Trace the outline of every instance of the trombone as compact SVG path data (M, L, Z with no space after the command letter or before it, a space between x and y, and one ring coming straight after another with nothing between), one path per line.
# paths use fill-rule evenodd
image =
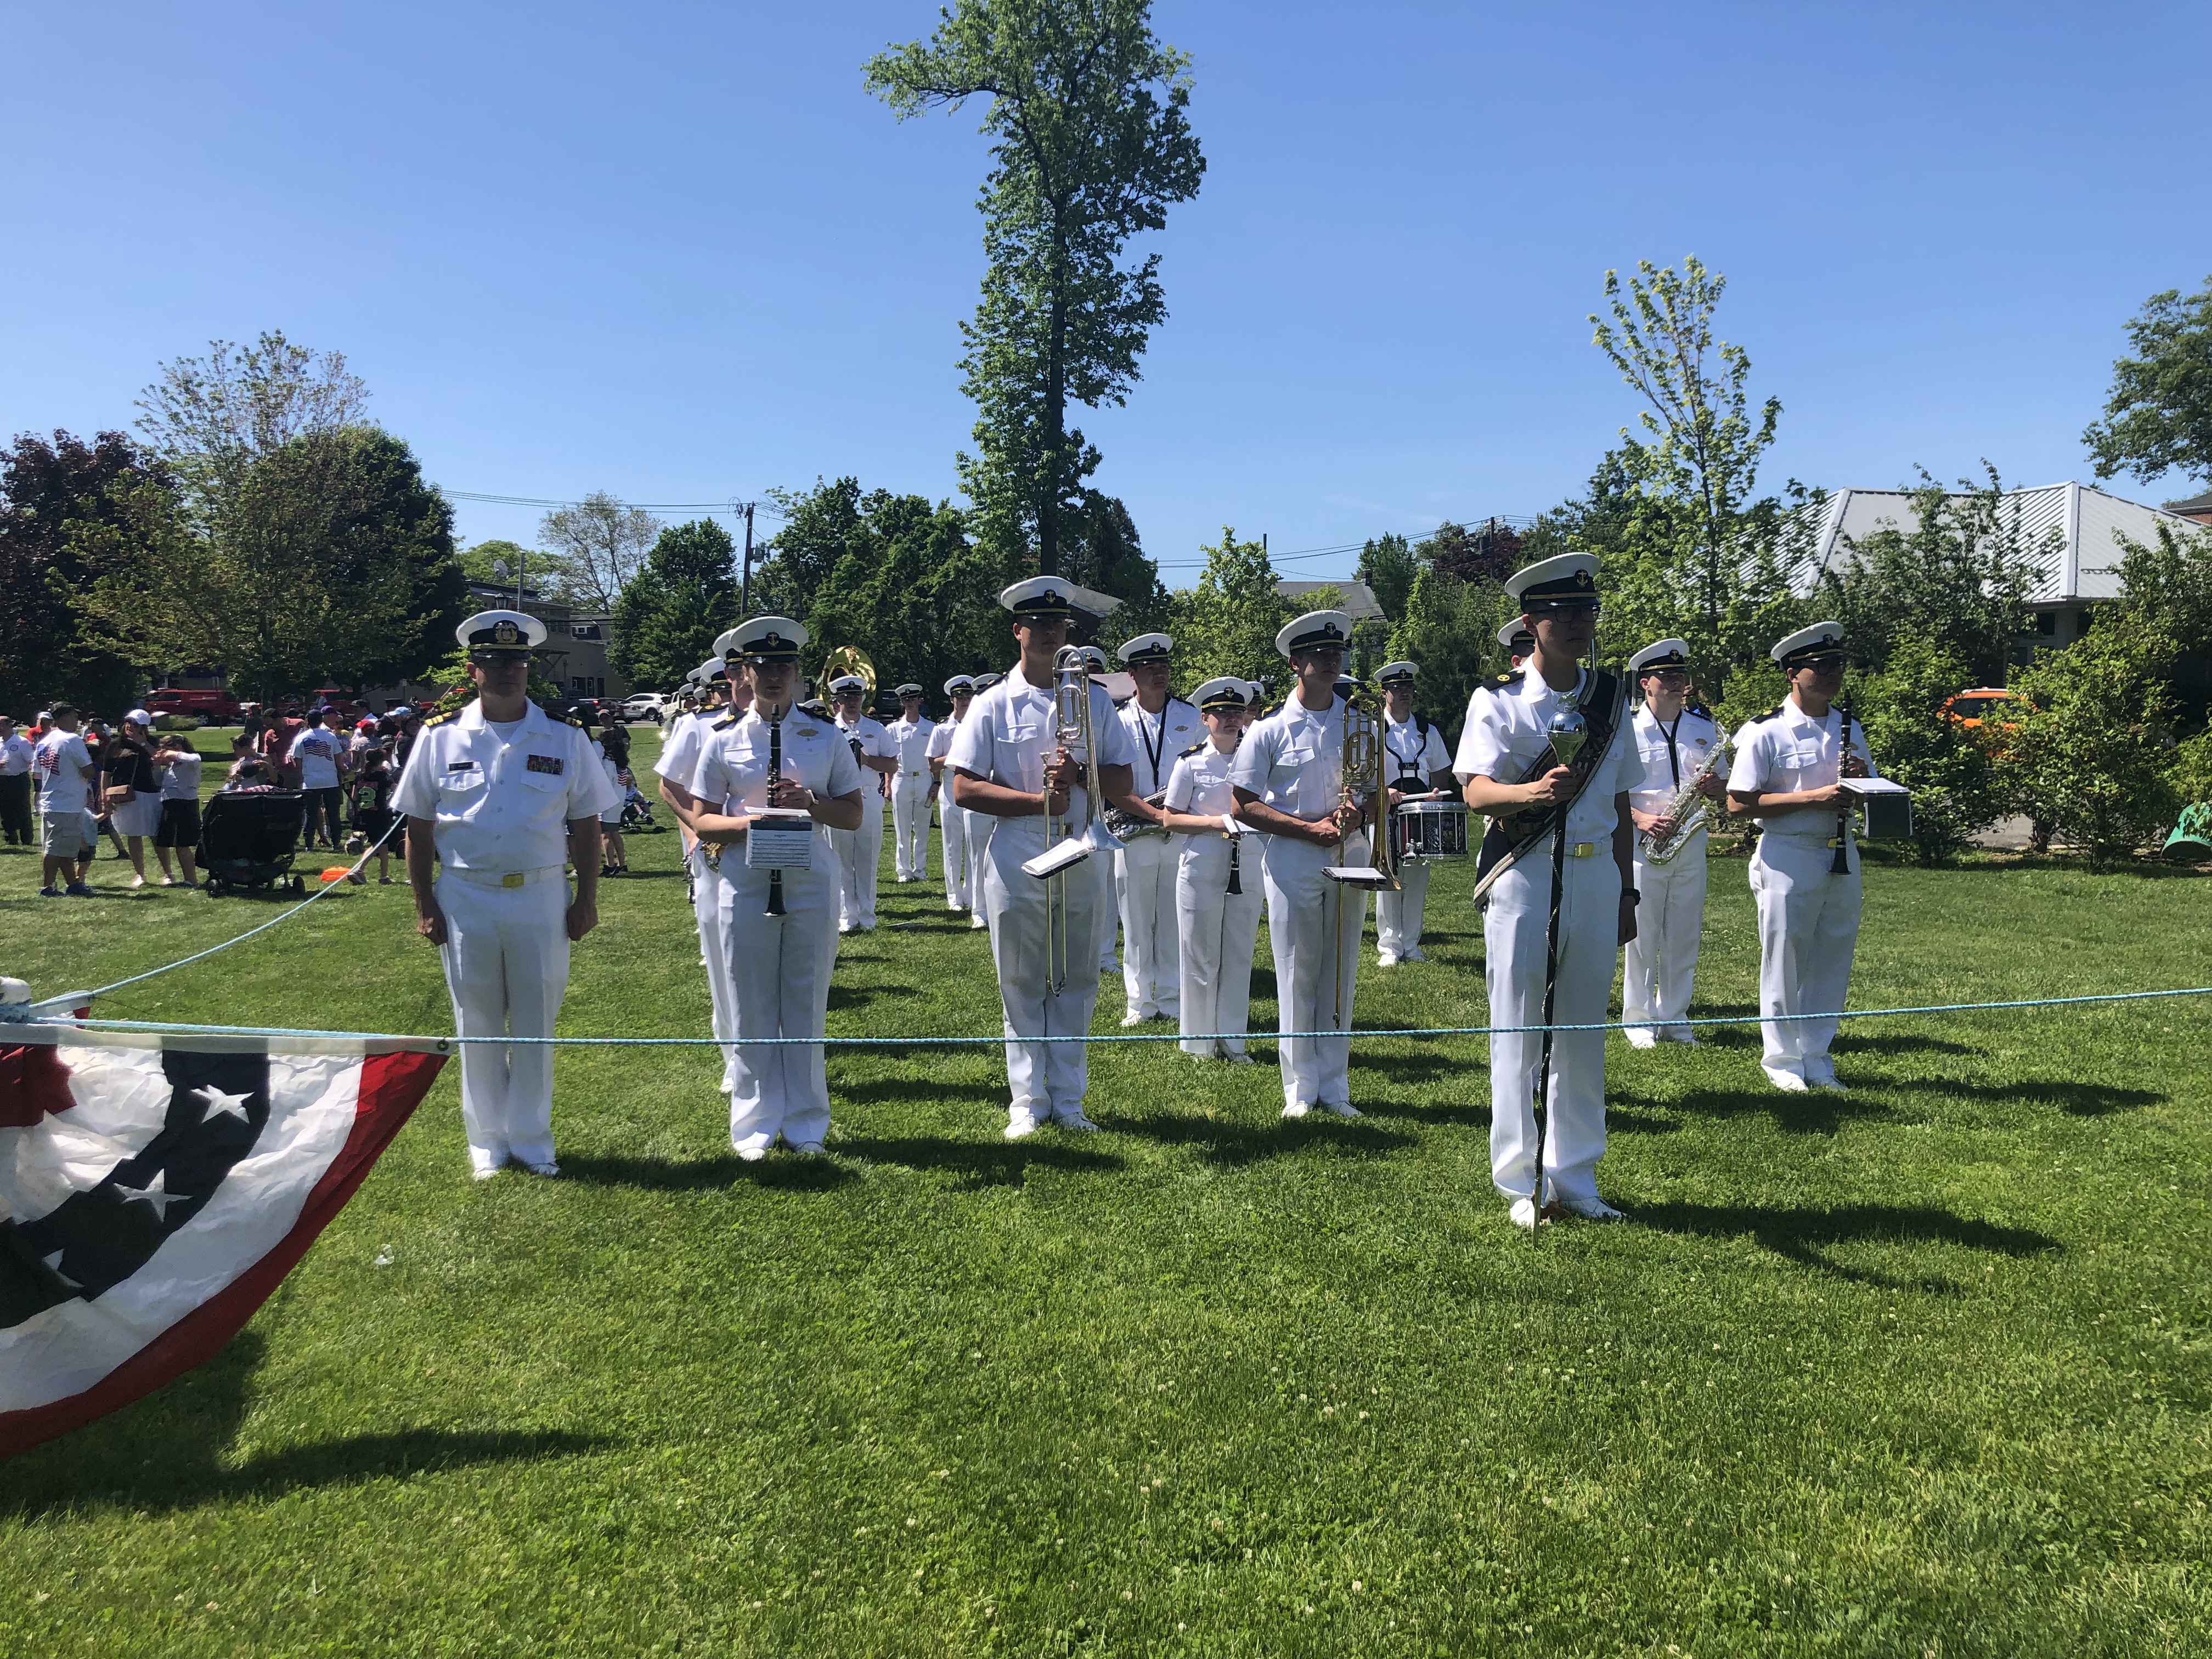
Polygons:
M1395 868L1385 794L1383 727L1378 717L1347 696L1345 702L1340 746L1340 806L1364 810L1370 802L1376 806L1376 830L1370 841L1365 861L1356 866L1343 863L1358 821L1344 825L1339 844L1340 864L1323 872L1337 885L1335 897L1336 942L1334 1029L1344 1030L1345 994L1342 969L1344 930L1347 916L1346 888L1398 890L1401 887Z
M1062 994L1070 978L1071 941L1065 872L1098 852L1110 856L1117 844L1103 821L1099 805L1102 796L1088 666L1080 647L1063 647L1055 657L1054 683L1057 751L1042 782L1042 804L1046 824L1047 851L1023 864L1024 872L1046 881L1046 934L1047 994L1055 998ZM1083 758L1085 797L1085 823L1080 832L1071 832L1051 811L1051 765L1079 750Z

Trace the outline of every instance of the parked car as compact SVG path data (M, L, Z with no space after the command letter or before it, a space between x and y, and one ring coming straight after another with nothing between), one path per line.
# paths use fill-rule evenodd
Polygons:
M634 692L623 706L625 717L638 720L658 720L672 701L664 694L654 691Z
M207 725L236 724L243 719L244 708L234 694L225 690L161 689L149 692L143 705L152 714L193 715Z

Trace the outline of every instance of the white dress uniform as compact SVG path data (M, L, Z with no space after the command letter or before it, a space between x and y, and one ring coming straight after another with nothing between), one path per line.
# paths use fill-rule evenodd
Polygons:
M1179 1018L1182 1051L1201 1057L1244 1060L1250 981L1265 888L1261 868L1265 839L1227 817L1235 807L1231 775L1234 753L1218 750L1209 738L1178 757L1170 776L1165 805L1172 811L1222 817L1230 834L1174 834L1176 854L1176 902L1182 995ZM1233 868L1239 892L1229 891Z
M889 781L878 771L862 766L862 819L857 830L832 830L842 871L840 932L872 931L877 927L877 890L884 828L884 790ZM873 718L862 714L850 726L839 720L837 726L850 744L859 743L858 755L890 759L896 752L886 728Z
M476 702L423 723L390 803L397 812L432 822L440 874L434 891L448 931L441 955L459 1035L466 1037L550 1037L567 985L570 945L565 923L571 894L564 872L568 823L600 816L614 795L584 731L528 703L520 720L494 726ZM461 1048L461 1090L464 1120L474 1167L482 1173L514 1159L531 1165L552 1164L552 1049L544 1044L468 1044Z
M1376 896L1378 959L1386 965L1402 960L1422 961L1419 947L1425 923L1425 898L1432 866L1418 860L1398 866L1399 890L1379 890ZM1449 770L1453 761L1441 729L1417 716L1402 723L1383 714L1386 780L1405 793L1426 793L1434 774Z
M720 874L709 865L696 844L687 853L696 925L710 994L711 1034L724 1042L722 1088L726 1091L734 1086L735 1049L726 1045L735 1033L726 957L720 936ZM726 711L707 713L694 711L678 714L672 722L654 768L656 774L688 790L696 772L698 758L713 723L726 716Z
M1660 1028L1644 1036L1686 1042L1694 1041L1692 1027L1673 1023L1687 1019L1700 941L1707 884L1707 830L1701 825L1668 862L1653 866L1643 857L1640 836L1633 869L1641 901L1638 909L1638 937L1626 947L1622 1018L1625 1022L1654 1021ZM1647 707L1637 709L1629 726L1642 773L1629 797L1635 810L1650 813L1665 811L1682 784L1709 761L1722 738L1711 717L1686 708L1673 722L1661 722Z
M1834 873L1838 811L1831 806L1792 808L1757 817L1762 832L1748 873L1758 910L1760 944L1760 1006L1762 1015L1833 1013L1844 1006L1860 921L1863 889L1859 856L1845 829L1847 873ZM1840 708L1833 708L1817 720L1804 714L1793 696L1775 711L1747 722L1737 735L1729 783L1731 791L1781 793L1826 787L1838 781L1842 752ZM1828 1018L1763 1022L1763 1066L1780 1085L1833 1086L1836 1079L1828 1050L1838 1022ZM1862 729L1852 722L1850 749L1875 775Z
M926 880L930 825L929 787L932 781L927 762L937 723L922 715L909 722L902 716L884 728L898 762L898 770L891 779L895 877L901 881Z
M1122 939L1122 969L1127 1014L1131 1022L1155 1017L1176 1018L1180 1004L1176 894L1180 837L1153 835L1134 837L1114 855L1115 888ZM1152 799L1167 786L1179 755L1207 735L1198 710L1185 700L1170 696L1158 714L1147 714L1133 696L1117 710L1136 747L1134 795Z
M942 867L945 884L947 908L957 912L968 909L971 905L970 865L967 824L969 815L953 804L951 797L950 776L940 777L938 809ZM934 724L924 760L948 758L959 721L954 717Z
M841 869L828 828L817 823L811 868L781 872L784 915L767 915L772 872L747 866L743 842L725 846L716 890L720 909L719 933L732 1002L736 1037L820 1039L837 949ZM829 1127L830 1109L823 1048L816 1042L805 1046L737 1046L730 1110L731 1144L741 1156L759 1157L781 1136L793 1148L817 1148ZM755 710L717 723L702 746L690 788L711 809L734 815L766 807L771 741L769 722ZM867 778L834 722L793 710L780 722L781 775L827 799L866 789Z
M1053 1119L1079 1120L1087 1083L1087 1049L1083 1042L1040 1043L1022 1039L1088 1033L1097 995L1097 975L1085 969L1094 959L1102 917L1098 884L1090 871L1103 856L1096 852L1059 879L1039 879L1023 872L1021 864L1047 849L1047 820L1042 816L1012 817L973 813L987 823L988 838L981 864L981 895L1002 1000L1011 1101L1010 1128ZM953 740L948 767L1030 794L1042 794L1048 759L1059 746L1053 685L1030 686L1018 665L975 700ZM1093 684L1090 696L1100 766L1132 764L1133 747L1103 688ZM1067 927L1066 988L1057 998L1048 995L1046 904L1048 887L1064 888ZM1071 791L1067 824L1079 832L1085 821L1087 792L1079 786Z
M1267 836L1261 863L1279 1000L1279 1059L1287 1113L1299 1116L1314 1108L1350 1108L1349 1061L1354 983L1365 919L1366 891L1333 882L1322 872L1330 866L1366 862L1370 836L1360 829L1343 844L1320 845L1280 835ZM1248 730L1231 763L1231 782L1285 813L1310 819L1341 803L1343 703L1334 696L1324 710L1310 711L1294 690L1281 708ZM1346 1035L1319 1036L1290 1035L1339 1030ZM1338 1012L1340 981L1343 987L1340 1024Z
M1633 747L1618 728L1566 818L1568 853L1560 908L1554 1019L1562 1024L1603 1023L1617 955L1621 873L1613 854L1617 795L1639 780ZM1553 861L1548 836L1492 885L1484 916L1491 1023L1498 1026L1542 1025ZM1546 1191L1571 1203L1597 1201L1594 1167L1605 1148L1603 1030L1554 1033L1546 1149ZM1550 725L1562 699L1531 665L1473 694L1453 770L1462 781L1478 775L1506 783L1519 783L1549 747ZM1542 1032L1498 1032L1491 1037L1492 1182L1508 1199L1532 1197L1535 1189L1534 1103L1542 1054ZM1576 691L1588 696L1592 676L1584 669Z

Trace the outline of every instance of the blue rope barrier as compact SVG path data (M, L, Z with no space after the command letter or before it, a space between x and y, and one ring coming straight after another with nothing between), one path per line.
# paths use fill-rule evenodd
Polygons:
M1173 1031L1007 1038L1004 1034L943 1036L864 1037L826 1036L821 1038L756 1037L428 1036L409 1034L373 1033L59 1017L49 1022L85 1029L149 1033L354 1041L437 1048L468 1045L593 1047L818 1047L848 1048L999 1047L1010 1043L1085 1042L1097 1045L1192 1041L1316 1040L1334 1037L1410 1039L1534 1033L1545 1030L1576 1032L1747 1025L1831 1018L1843 1020L2088 1006L2211 995L2212 986L2056 997L1773 1015L1746 1014L1659 1021L1394 1029L1373 1027L1286 1033L1260 1030L1229 1033L1191 1034Z

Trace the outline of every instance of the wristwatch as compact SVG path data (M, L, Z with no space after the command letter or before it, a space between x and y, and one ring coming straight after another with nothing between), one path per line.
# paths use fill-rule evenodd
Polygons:
M1625 888L1622 892L1621 898L1633 905L1640 905L1641 896L1640 890L1633 888Z

